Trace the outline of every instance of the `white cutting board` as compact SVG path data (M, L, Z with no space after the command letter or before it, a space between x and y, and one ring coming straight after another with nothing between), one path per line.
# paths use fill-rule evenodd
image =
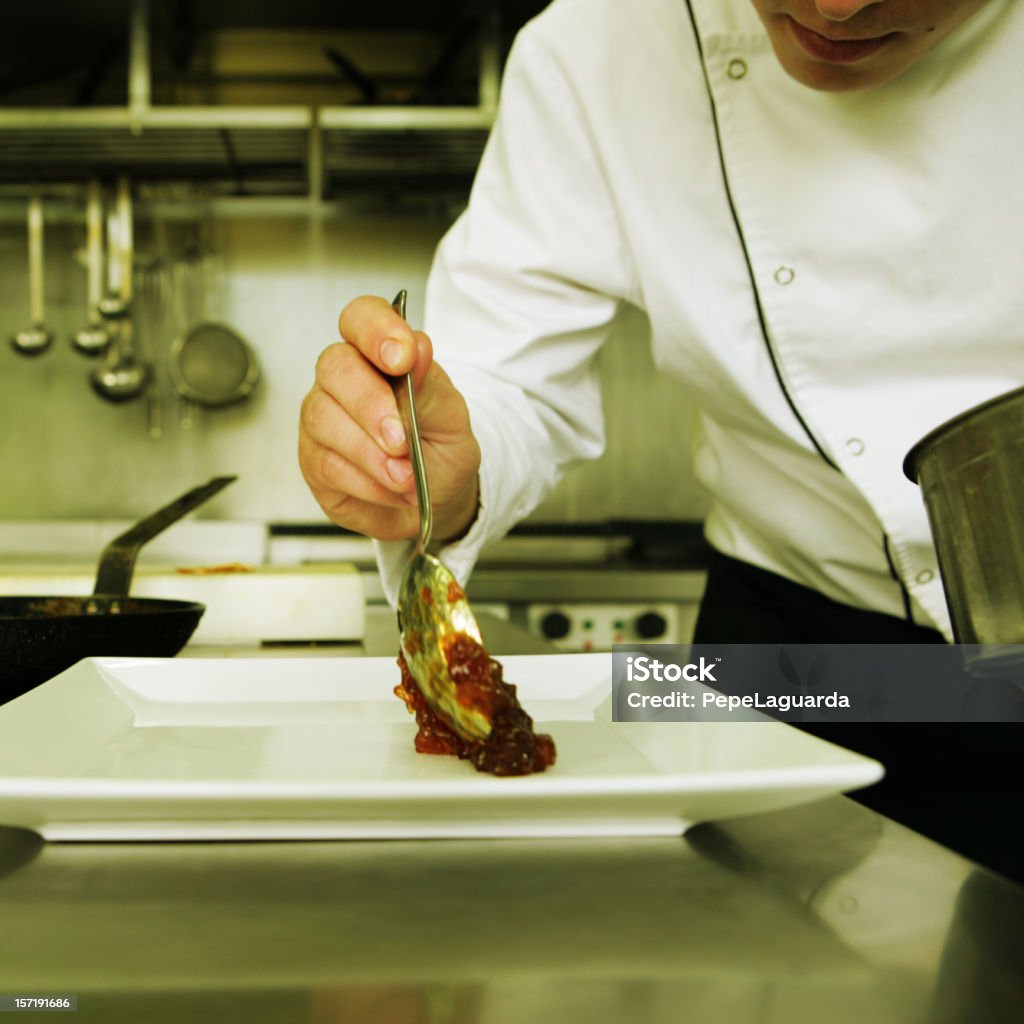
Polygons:
M211 566L137 566L131 589L132 596L203 602L207 607L190 644L229 645L268 641L349 641L362 639L365 631L365 600L361 577L356 567L348 563L320 563L313 565L248 567L248 571L212 572L183 572L181 568L209 570ZM95 583L95 566L71 565L20 565L0 566L0 595L89 595Z

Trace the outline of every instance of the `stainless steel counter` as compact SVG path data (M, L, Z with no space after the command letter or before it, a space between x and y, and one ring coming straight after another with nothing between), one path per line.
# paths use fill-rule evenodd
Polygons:
M1018 1020L1023 999L1024 891L843 797L799 808L698 827L682 839L45 845L32 833L0 828L0 994L71 993L78 995L77 1021L312 1022L499 1024L528 1021L648 1024L909 1022L993 1024ZM500 625L490 639L496 653L518 653L521 636ZM366 653L391 653L393 637L383 628L379 642L368 640Z
M385 843L45 845L30 833L0 829L0 994L69 992L78 995L79 1021L341 1022L507 1022L528 1020L711 1024L834 1022L1006 1022L1019 1020L1024 892L841 797L803 808L697 828L688 839Z

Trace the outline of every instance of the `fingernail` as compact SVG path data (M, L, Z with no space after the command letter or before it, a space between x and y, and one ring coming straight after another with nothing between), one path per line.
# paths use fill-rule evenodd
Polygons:
M405 351L405 345L400 341L393 339L387 339L382 344L380 350L380 358L386 369L396 371L401 364Z
M387 416L381 421L380 428L382 438L386 446L393 448L397 448L401 446L405 439L405 433L401 422L397 417L391 416Z
M386 465L387 473L395 483L402 484L408 481L412 473L411 465L407 459L388 459Z

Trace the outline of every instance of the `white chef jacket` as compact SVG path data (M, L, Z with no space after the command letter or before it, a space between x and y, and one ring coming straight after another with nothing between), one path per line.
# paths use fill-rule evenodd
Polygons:
M465 581L480 550L531 511L573 461L600 454L604 432L595 357L622 303L642 307L650 320L655 363L687 386L701 410L702 434L694 468L712 498L705 531L713 547L854 606L912 618L951 633L922 496L901 470L905 453L928 431L964 409L1024 383L1024 2L993 0L903 75L876 89L846 93L815 92L786 75L749 0L557 0L519 33L506 66L501 104L466 210L440 244L428 284L426 323L437 357L466 396L482 454L480 515L466 537L442 551L443 560ZM379 551L386 592L393 597L405 552L384 544Z

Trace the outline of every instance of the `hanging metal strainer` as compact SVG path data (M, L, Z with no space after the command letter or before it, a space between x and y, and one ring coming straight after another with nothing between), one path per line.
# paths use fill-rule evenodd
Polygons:
M195 326L173 341L169 353L168 372L174 388L182 398L207 408L219 408L239 402L251 394L260 377L260 367L254 351L239 334L224 324L213 322L204 322Z

